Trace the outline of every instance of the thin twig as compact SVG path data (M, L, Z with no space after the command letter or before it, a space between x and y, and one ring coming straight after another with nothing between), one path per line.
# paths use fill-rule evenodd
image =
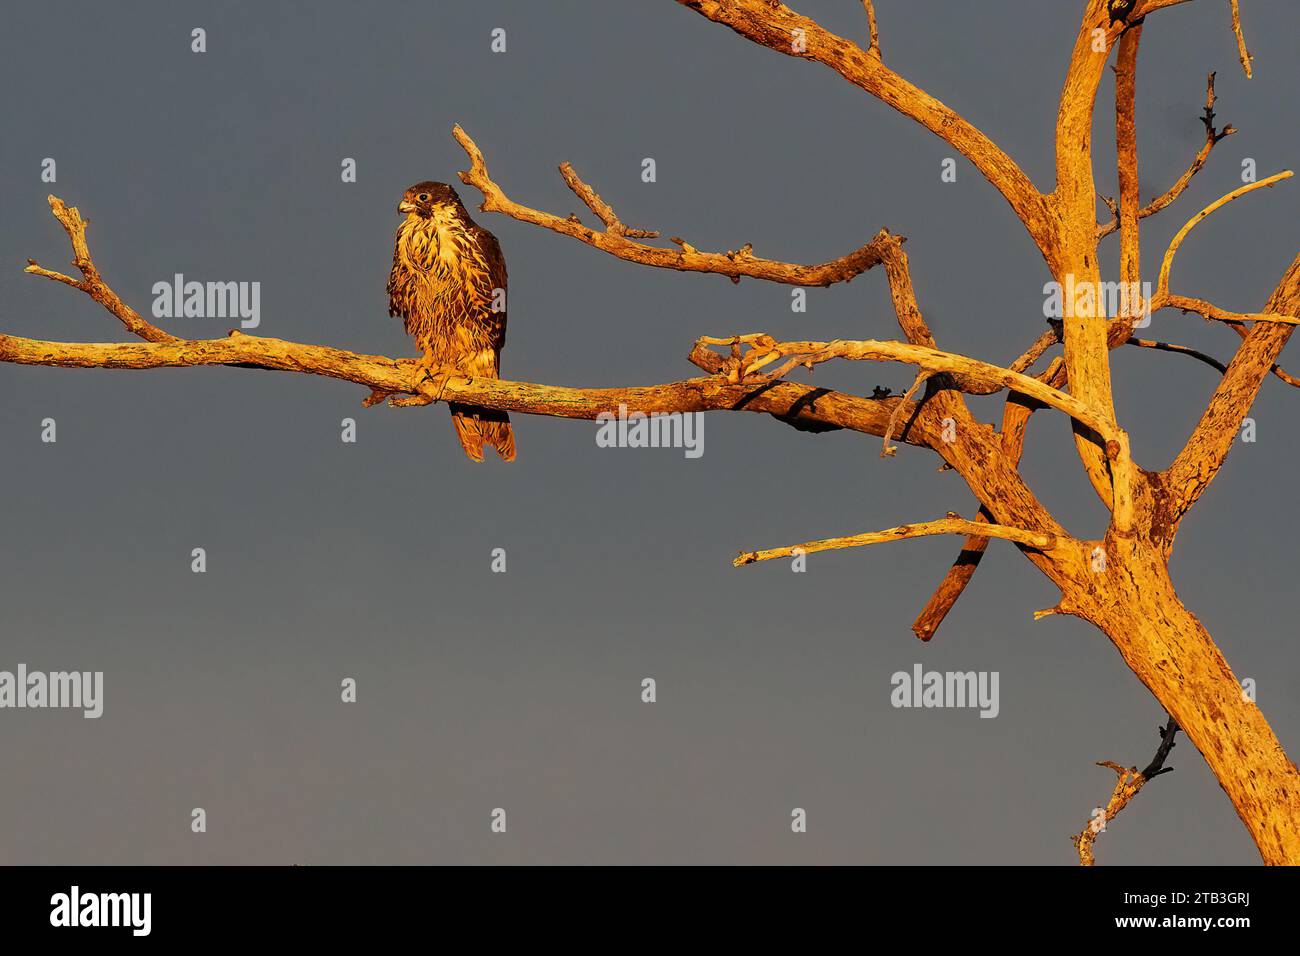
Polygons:
M1232 28L1237 42L1240 63L1248 80L1253 76L1251 64L1252 57L1247 48L1241 26L1238 0L1230 0L1230 7Z
M1041 551L1050 551L1058 546L1058 539L1055 535L985 522L979 523L950 515L943 519L896 527L877 532L811 541L791 546L740 553L732 562L737 567L758 562L792 556L796 552L807 554L828 550L849 548L940 534L978 534L982 536L1003 539Z
M869 44L867 53L881 60L878 31L876 17L872 0L861 0L868 20L869 32Z
M903 402L899 403L895 408L882 442L881 457L894 457L898 448L891 444L891 439L895 433L899 412L910 403L919 387L932 377L935 373L924 370L920 370L916 375L912 384L903 395Z
M1160 743L1153 758L1141 772L1132 767L1125 767L1111 761L1101 761L1096 765L1110 768L1119 776L1110 798L1104 808L1098 808L1100 815L1093 817L1080 833L1071 838L1077 850L1081 866L1092 866L1095 862L1093 845L1098 835L1115 816L1128 805L1147 782L1164 773L1170 772L1175 768L1163 766L1175 744L1175 737L1179 729L1177 722L1171 715L1166 724L1158 729Z
M181 340L156 327L125 303L104 281L90 256L86 235L89 222L82 218L77 208L68 206L58 197L51 195L46 198L53 214L68 236L74 256L73 261L83 276L83 281L77 281L63 274L44 269L33 259L29 259L25 272L75 287L84 292L118 318L130 332L149 342L177 342Z
M469 158L471 169L459 173L460 180L483 193L482 211L499 213L571 237L618 258L655 267L723 275L737 282L743 276L800 286L824 286L849 281L879 263L886 233L882 231L870 242L840 258L811 266L755 257L749 244L725 253L703 253L677 237L672 237L680 249L666 249L632 241L637 238L657 238L659 232L625 227L612 208L566 163L559 167L566 183L603 222L605 229L598 231L583 225L576 216L562 217L518 204L509 198L489 175L483 153L466 132L457 124L452 133Z
M1239 132L1231 123L1220 129L1216 128L1214 106L1216 101L1215 86L1216 73L1210 72L1207 78L1206 102L1200 119L1206 130L1205 141L1189 166L1172 186L1139 210L1138 218L1143 219L1156 214L1174 202L1186 190L1192 179L1204 166L1214 146L1223 139ZM1117 231L1119 225L1118 206L1113 199L1103 197L1111 211L1111 220L1098 227L1098 239Z
M1258 189L1271 187L1275 184L1294 175L1291 170L1284 170L1263 179L1244 185L1227 193L1205 207L1189 219L1176 234L1166 249L1158 276L1157 287L1157 294L1168 293L1170 272L1173 260L1182 242L1192 229L1215 211L1240 197Z
M1221 373L1226 372L1227 366L1217 359L1207 354L1183 345L1131 337L1125 343L1133 346L1188 355L1214 368Z
M606 226L607 230L621 236L640 238L656 238L660 236L659 231L630 228L622 223L612 209L594 190L577 175L569 162L560 163L559 170L566 183L570 188Z

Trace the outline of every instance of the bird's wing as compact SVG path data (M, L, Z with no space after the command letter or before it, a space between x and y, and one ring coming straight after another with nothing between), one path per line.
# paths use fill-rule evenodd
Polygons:
M395 241L393 256L393 263L387 283L386 290L389 301L388 313L390 317L403 316L404 310L401 300L400 275L401 265L400 254L401 238L400 230Z
M476 224L474 228L477 240L487 267L489 280L493 289L507 290L507 274L505 260L498 241L490 231ZM504 348L509 301L507 293L505 310L492 313L492 317L495 321L492 331L492 339L498 358L498 368L500 352Z

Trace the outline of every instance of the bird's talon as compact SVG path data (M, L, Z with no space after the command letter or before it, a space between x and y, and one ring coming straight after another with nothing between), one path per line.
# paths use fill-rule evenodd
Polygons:
M438 365L430 354L426 354L418 360L416 365L417 375L417 385L425 380L433 377L434 370L438 368Z

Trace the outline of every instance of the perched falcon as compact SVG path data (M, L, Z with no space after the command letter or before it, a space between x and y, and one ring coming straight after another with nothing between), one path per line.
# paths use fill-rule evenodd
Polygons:
M507 279L505 262L496 237L471 219L455 190L446 184L426 181L406 189L397 211L405 215L396 232L392 269L388 280L389 315L404 318L405 329L424 353L423 364L432 371L455 371L470 377L497 378L506 329L505 294ZM507 413L458 403L449 403L455 431L469 459L482 462L484 444L493 446L503 460L515 459L514 438Z

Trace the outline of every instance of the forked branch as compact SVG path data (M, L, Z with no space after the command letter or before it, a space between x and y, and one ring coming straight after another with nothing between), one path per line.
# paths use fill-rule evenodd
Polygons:
M967 537L958 555L912 625L912 630L921 641L929 641L970 582L987 549L990 539L977 533ZM1020 465L1029 418L1042 404L1023 395L1011 392L1005 400L999 445L1008 462L1015 467ZM1064 384L1063 360L1058 357L1037 379L1054 388L1061 388ZM1039 338L1026 355L1043 350L1058 339L1054 328ZM992 515L982 505L974 520L978 523L992 522Z
M1186 189L1194 177L1205 165L1214 146L1223 139L1237 133L1237 129L1230 123L1220 129L1216 128L1214 107L1216 100L1214 84L1216 74L1212 71L1207 78L1207 88L1206 101L1201 118L1206 130L1206 139L1188 168L1170 188L1141 208L1138 213L1138 219L1150 217L1172 204ZM1098 227L1098 239L1102 238L1116 231L1119 225L1118 214L1113 214L1109 222Z
M1175 744L1175 737L1180 727L1172 715L1162 728L1158 728L1160 743L1153 758L1143 770L1139 771L1134 767L1125 767L1111 761L1100 761L1097 765L1109 768L1117 774L1118 778L1111 796L1104 808L1098 808L1098 814L1093 817L1080 833L1072 838L1082 866L1092 866L1095 862L1093 846L1097 837L1106 827L1132 800L1149 781L1162 774L1171 772L1174 768L1163 766Z
M1062 411L1107 441L1119 441L1120 434L1113 424L1084 402L1035 378L987 362L925 346L893 341L854 340L778 342L764 332L726 338L702 337L696 344L696 350L712 345L747 346L749 351L737 351L725 371L729 381L757 384L779 380L796 367L810 367L836 358L859 361L889 361L910 364L934 374L943 373L962 378L995 391L1008 388ZM771 373L760 373L760 369L782 359L786 361Z
M144 343L70 343L0 335L0 362L70 368L146 369L167 367L232 366L313 374L347 381L396 398L398 406L410 404L402 399L454 401L529 414L593 420L603 413L617 413L621 405L631 412L656 413L730 411L763 412L795 427L813 430L845 428L882 438L903 405L910 427L900 440L919 446L947 449L938 424L898 397L870 398L789 382L732 385L721 376L721 357L716 365L704 363L708 376L644 387L580 388L453 376L432 380L414 359L398 359L233 332L227 338L183 340L153 325L128 306L102 278L88 250L85 221L77 210L51 195L50 208L67 233L82 280L46 269L31 260L26 272L79 289L98 302ZM892 248L899 240L891 235L881 248Z
M74 257L73 262L84 277L79 281L63 274L42 268L34 259L29 259L25 272L63 283L83 291L119 319L130 332L149 342L176 342L180 340L150 323L124 302L103 280L90 255L86 235L88 220L83 219L76 207L68 207L58 197L51 195L46 198L53 215L67 233Z
M680 4L758 44L785 55L821 63L876 98L934 133L963 155L1004 196L1045 256L1053 243L1054 226L1041 193L1009 155L971 122L885 65L877 54L823 28L818 22L772 0L676 0Z
M862 247L840 258L810 266L755 257L749 244L725 253L701 252L682 239L675 239L679 249L668 249L634 241L638 238L656 238L659 232L625 227L612 208L566 162L559 168L567 185L602 222L605 228L597 231L584 225L576 216L562 217L513 202L490 176L481 149L458 124L452 133L469 157L471 168L458 174L463 182L481 191L484 200L479 209L505 215L575 239L618 258L659 268L724 275L737 282L743 276L799 286L824 286L849 281L881 262L884 231Z
M1265 321L1292 324L1300 323L1300 319L1293 314L1267 313L1245 314L1228 312L1202 300L1169 293L1170 274L1174 258L1183 241L1194 227L1218 209L1238 198L1260 188L1270 188L1277 183L1293 176L1292 170L1285 170L1266 178L1241 186L1212 202L1188 220L1171 241L1164 255L1157 281L1157 287L1150 304L1152 312L1168 306L1198 313L1209 319L1217 319L1235 321Z

